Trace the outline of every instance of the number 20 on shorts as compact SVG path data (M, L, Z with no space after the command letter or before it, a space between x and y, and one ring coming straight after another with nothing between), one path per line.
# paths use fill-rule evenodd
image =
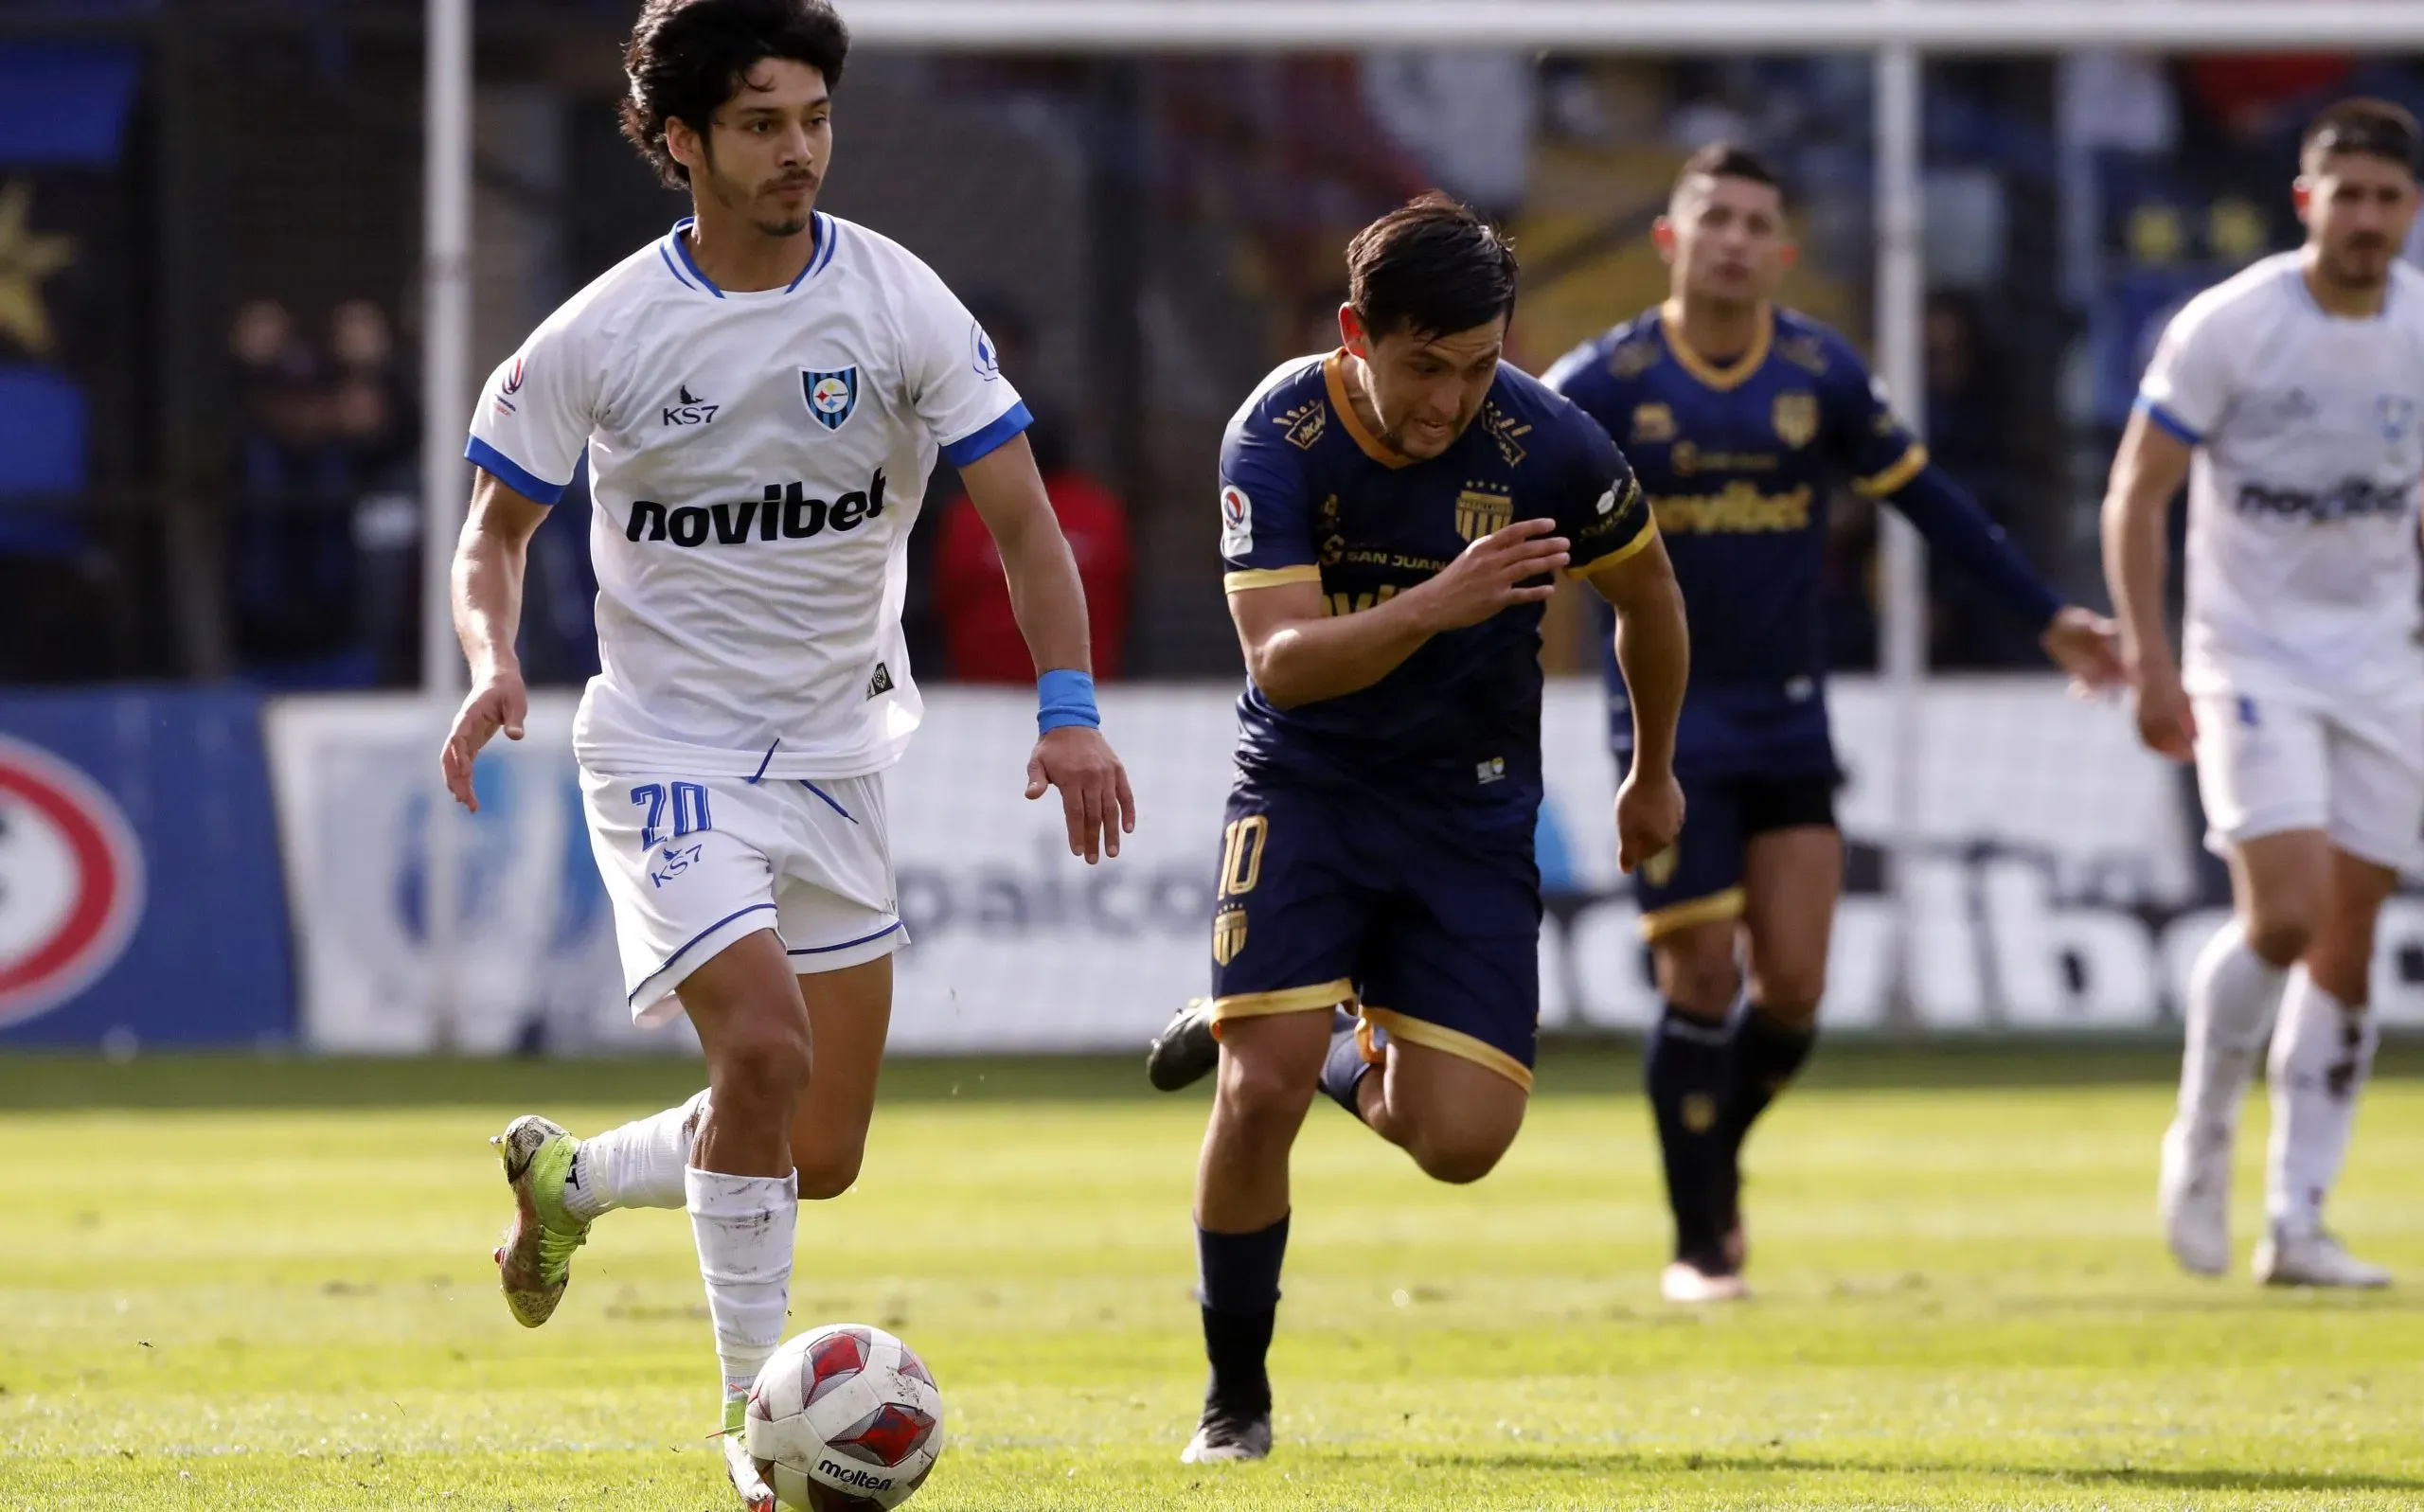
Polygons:
M701 783L677 781L668 785L652 783L634 787L631 797L633 805L647 808L640 845L643 850L653 847L663 836L663 825L669 797L673 822L672 839L712 828L706 791Z
M1251 815L1232 822L1225 827L1219 897L1235 898L1250 893L1257 884L1269 829L1268 818L1262 815Z

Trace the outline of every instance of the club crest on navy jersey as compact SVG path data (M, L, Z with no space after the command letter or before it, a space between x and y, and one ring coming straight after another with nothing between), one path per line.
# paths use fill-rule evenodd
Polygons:
M804 400L811 416L829 431L836 431L855 414L859 392L858 369L854 365L831 371L801 370Z

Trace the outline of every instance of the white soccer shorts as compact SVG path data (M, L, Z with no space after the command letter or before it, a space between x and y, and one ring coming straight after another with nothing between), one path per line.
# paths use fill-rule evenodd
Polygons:
M2199 732L2195 754L2201 796L2208 820L2207 846L2218 851L2265 835L2307 828L2325 830L2335 846L2362 860L2410 872L2424 868L2424 704L2319 707L2232 694L2200 695L2192 701Z
M688 779L667 775L603 775L583 770L581 783L591 844L611 900L626 986L635 1023L661 1023L681 1010L672 992L688 974L738 939L771 926L801 975L838 969L887 955L908 942L897 905L882 774L843 779Z

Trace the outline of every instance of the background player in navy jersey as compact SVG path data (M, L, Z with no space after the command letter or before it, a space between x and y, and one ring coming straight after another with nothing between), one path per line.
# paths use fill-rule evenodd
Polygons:
M1249 667L1213 924L1214 997L1185 1008L1154 1046L1156 1084L1182 1085L1220 1066L1216 1098L1199 1168L1196 1207L1209 1388L1187 1462L1260 1458L1269 1451L1271 1396L1265 1368L1290 1215L1289 1151L1317 1086L1441 1181L1469 1183L1488 1173L1514 1138L1525 1110L1535 1049L1540 884L1532 848L1542 781L1540 610L1560 571L1586 579L1617 607L1616 653L1634 688L1635 762L1615 804L1621 858L1628 866L1668 846L1684 817L1668 757L1687 665L1683 602L1632 473L1598 424L1500 358L1517 287L1512 251L1468 209L1433 195L1381 218L1351 242L1343 350L1285 364L1231 420L1221 452L1221 543L1228 600Z
M1688 159L1654 236L1672 271L1668 301L1567 354L1545 380L1600 421L1627 450L1671 551L1687 607L1695 668L1673 757L1691 812L1676 848L1647 859L1637 882L1664 1011L1648 1042L1647 1077L1676 1227L1675 1257L1663 1278L1670 1301L1729 1300L1745 1294L1738 1159L1746 1131L1804 1062L1812 1043L1844 858L1832 800L1839 779L1824 701L1820 578L1828 496L1842 483L1894 505L1923 532L1932 549L1963 565L2041 634L2046 654L2087 686L2121 682L2111 622L2059 599L1894 417L1856 354L1833 330L1771 302L1793 256L1778 179L1754 152L1720 143ZM1634 760L1625 668L1608 667L1617 758Z

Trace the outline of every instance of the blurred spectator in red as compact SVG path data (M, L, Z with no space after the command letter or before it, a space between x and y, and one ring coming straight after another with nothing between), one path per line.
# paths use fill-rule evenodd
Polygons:
M1130 526L1124 503L1108 488L1074 463L1048 402L1022 387L1022 397L1037 418L1026 434L1050 502L1075 556L1086 599L1091 631L1094 674L1099 679L1120 675L1127 629L1132 560ZM1015 619L999 551L965 490L954 493L943 509L935 565L936 614L940 618L949 674L959 682L1032 684L1037 672ZM1030 331L1015 311L998 308L982 311L1004 373L1016 382L1032 374Z
M2205 55L2191 60L2187 69L2194 97L2212 117L2237 136L2253 137L2304 124L2308 106L2323 94L2340 84L2353 69L2352 60L2344 56L2283 54Z

